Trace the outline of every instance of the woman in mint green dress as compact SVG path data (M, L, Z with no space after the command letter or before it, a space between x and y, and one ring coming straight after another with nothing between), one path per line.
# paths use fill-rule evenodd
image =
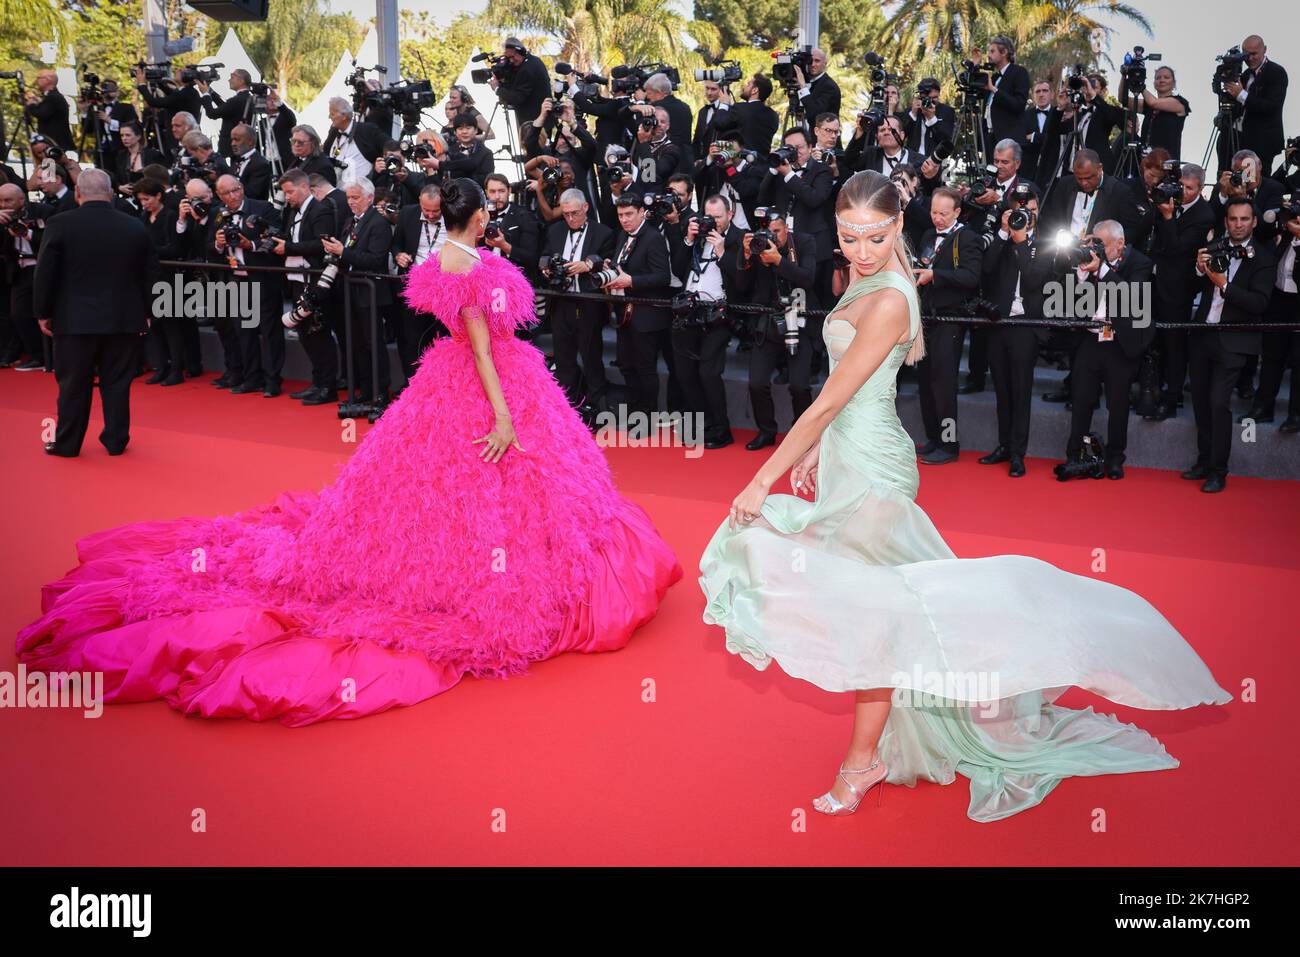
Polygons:
M899 193L886 176L860 171L846 182L835 205L840 249L850 262L850 285L823 327L832 370L820 394L741 494L700 559L706 623L724 626L727 647L761 671L775 660L785 672L829 691L856 694L855 719L849 748L831 790L812 802L823 814L851 814L870 787L927 780L948 785L959 772L971 780L970 818L995 821L1036 805L1065 777L1175 768L1179 763L1148 733L1105 714L1061 708L1053 702L1073 685L1123 705L1147 709L1179 709L1231 701L1193 649L1157 610L1134 592L1021 555L958 560L915 500L918 486L915 446L898 419L894 402L897 369L924 356L916 290L902 233ZM774 483L789 470L795 495L772 494Z

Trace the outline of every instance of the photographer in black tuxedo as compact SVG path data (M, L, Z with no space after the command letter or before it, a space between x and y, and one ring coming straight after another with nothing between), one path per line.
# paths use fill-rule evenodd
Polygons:
M546 307L551 321L556 378L575 406L581 402L580 383L585 380L586 400L596 407L603 407L608 389L603 360L602 331L609 317L609 306L599 301L549 298ZM600 291L591 277L614 254L615 232L607 226L592 219L588 202L581 190L570 188L561 194L559 201L562 219L548 227L541 250L542 271L553 288L558 284L570 292L594 293ZM551 263L563 261L563 279ZM580 372L578 363L579 356L583 362Z
M1262 358L1259 387L1251 408L1242 418L1250 418L1257 424L1273 423L1276 400L1287 366L1293 368L1288 413L1279 430L1284 433L1300 433L1300 368L1300 331L1279 330L1262 332ZM1300 312L1300 219L1291 215L1284 220L1276 251L1278 265L1275 284L1266 318L1271 322L1293 322Z
M272 170L270 162L256 149L256 135L252 127L241 123L231 130L231 151L230 172L237 177L243 186L245 195L250 199L260 201L269 201L271 188Z
M810 64L810 75L805 77L801 67L795 63L794 68L799 105L807 125L806 131L811 139L811 124L818 115L829 113L839 116L841 108L841 91L837 84L826 72L827 59L823 50L815 47L811 51Z
M281 319L282 293L281 274L272 272L251 273L235 268L230 273L217 275L215 279L250 285L258 303L257 319L238 317L212 317L224 342L232 338L241 358L242 379L230 389L231 394L260 393L269 399L280 395L285 352L284 326ZM246 197L242 183L237 177L227 174L218 179L216 193L223 207L209 222L207 242L211 259L224 261L233 266L280 266L280 262L273 254L260 248L262 238L280 229L280 212L268 202ZM263 340L266 346L266 362L263 362Z
M227 81L233 95L227 101L210 88L210 84L201 79L196 82L204 111L209 118L221 120L221 127L218 137L218 152L227 157L234 157L231 135L237 125L252 123L253 99L250 90L252 82L250 73L243 69L234 69L230 73Z
M4 350L0 358L4 366L12 366L18 371L37 371L45 368L43 342L32 304L36 265L47 220L54 210L44 203L30 203L24 190L18 184L6 183L0 187L0 240L0 266L3 270L3 282L0 286L0 322L7 327L3 339ZM20 360L24 352L27 360Z
M725 308L712 307L708 304L735 301L743 232L733 224L731 202L715 194L704 201L702 214L690 216L682 240L670 245L673 273L682 283L682 293L696 302L689 312L674 317L671 339L675 362L673 370L680 381L687 412L703 415L703 438L705 449L719 449L734 442L728 415L723 375L731 328Z
M171 138L158 146L165 153L173 153L180 142L171 126L172 120L178 113L187 113L196 120L202 115L202 98L196 87L197 77L192 67L177 66L175 70L174 80L164 79L157 84L157 89L146 80L145 70L138 66L133 73L136 87L146 105L158 112L160 132L165 139L171 131Z
M536 216L530 211L512 202L509 181L506 176L493 172L485 177L485 193L491 214L483 241L484 245L495 250L524 271L530 282L536 286L540 280L538 269L538 258L541 247L540 225Z
M1124 122L1124 109L1105 100L1106 80L1099 73L1083 76L1081 90L1084 102L1079 107L1069 100L1062 110L1059 131L1064 134L1074 133L1073 146L1075 159L1083 150L1089 150L1100 156L1103 169L1108 174L1113 174L1117 158L1111 148L1112 139ZM1072 168L1072 158L1066 155L1064 168Z
M1028 196L1014 222L1011 218L1018 204L1004 204L999 232L983 255L983 287L1003 318L1044 315L1044 285L1054 277L1053 255L1039 248L1037 188L1026 182ZM1008 475L1014 478L1023 477L1031 422L1033 378L1039 343L1047 336L1031 326L994 324L987 332L990 371L996 395L998 439L995 449L978 460L981 465L1008 462Z
M631 295L652 298L668 298L672 295L670 254L663 234L647 222L646 211L638 195L625 193L615 202L620 228L615 240L615 250L610 263L616 274L601 287L616 295ZM671 328L672 311L667 307L654 305L614 305L615 321L618 327L620 365L628 370L632 409L650 415L658 409L659 376L657 369L657 357L660 334Z
M1279 64L1268 59L1266 45L1260 36L1252 35L1242 42L1241 50L1247 59L1240 79L1223 84L1225 92L1234 98L1238 106L1234 108L1236 129L1240 132L1239 148L1254 152L1260 159L1264 169L1270 169L1274 159L1284 146L1283 112L1288 84L1287 71ZM1230 137L1222 136L1219 141L1220 170L1226 169L1230 160L1227 154Z
M434 254L440 252L447 238L441 215L441 193L438 184L426 184L420 191L416 205L402 206L398 214L390 251L397 266L397 275L402 276ZM448 334L445 326L434 315L412 309L400 295L398 299L399 318L398 351L407 383L414 376L422 352L436 338Z
M1243 197L1254 204L1257 219L1256 238L1267 243L1276 238L1278 231L1277 223L1264 220L1264 212L1278 209L1282 203L1284 188L1278 180L1267 176L1258 156L1253 151L1242 149L1232 157L1230 169L1222 172L1211 194L1209 202L1216 226L1216 232L1222 234L1227 201Z
M1207 235L1214 230L1216 220L1209 204L1202 197L1205 172L1199 165L1183 164L1180 175L1182 196L1153 204L1156 214L1149 253L1155 265L1154 284L1154 313L1157 323L1187 323L1191 321L1192 303L1200 281L1195 269L1197 251L1205 245ZM1174 417L1181 402L1187 374L1188 331L1180 329L1160 329L1158 335L1162 372L1162 393L1156 410L1145 418L1159 422Z
M941 88L938 80L928 76L918 83L910 111L904 115L906 135L906 146L909 151L922 157L929 155L937 143L952 140L957 120L955 109L941 100Z
M35 81L36 90L26 90L26 102L23 109L25 116L34 126L37 132L51 142L65 150L72 150L74 146L69 120L70 109L67 100L57 88L58 79L54 70L42 70L37 73Z
M112 174L117 170L118 155L124 150L120 137L120 128L129 123L139 123L139 116L134 105L120 101L120 87L114 79L104 79L100 85L101 101L97 105L78 98L78 105L83 133L87 141L95 144L91 157L96 160L96 165Z
M1081 458L1083 440L1091 426L1093 410L1104 386L1108 416L1105 468L1108 479L1122 479L1128 430L1131 385L1137 371L1139 359L1155 335L1151 314L1136 316L1134 304L1151 301L1139 293L1136 285L1150 282L1153 265L1150 259L1135 249L1126 246L1123 226L1115 220L1100 221L1090 235L1083 237L1084 244L1095 237L1102 244L1102 256L1092 249L1088 260L1076 268L1076 281L1096 285L1097 310L1092 317L1098 325L1075 333L1078 340L1072 363L1072 407L1071 430L1066 449L1066 463L1057 469L1058 478L1068 478L1067 469Z
M1016 137L1021 128L1030 89L1030 79L1027 70L1014 62L1014 41L1008 36L1003 35L992 38L987 47L987 61L984 65L990 74L986 89L987 95L982 124L984 156L991 156L995 144L1005 139ZM980 66L980 55L978 49L972 53L972 61Z
M1059 155L1060 143L1060 113L1054 108L1052 86L1047 80L1035 82L1031 90L1031 102L1022 117L1022 125L1015 138L1024 145L1021 166L1027 178L1045 188L1053 179Z
M805 310L820 308L813 289L817 272L817 244L813 236L791 234L779 211L757 210L753 230L744 235L737 281L738 290L744 301L772 309L770 313L744 316L752 346L749 357L748 386L758 433L745 447L752 452L774 444L778 428L772 394L772 377L784 351L794 423L812 402L811 379L815 352L812 334L818 326L810 319L805 319L790 342L786 338L790 331L783 299L795 305L795 295L802 294Z
M931 197L932 226L923 239L916 276L923 316L947 316L963 314L965 300L977 293L981 284L984 246L979 236L958 221L961 199L960 192L949 187L939 187ZM923 321L926 355L917 365L919 398L927 442L919 446L920 461L926 464L946 464L957 460L960 449L957 434L957 382L964 328L959 323Z
M324 239L337 236L333 205L313 198L307 175L300 170L290 170L283 174L278 183L286 199L285 226L272 249L286 267L319 268L324 264ZM316 332L306 333L300 329L300 341L311 362L312 369L311 384L307 389L289 395L309 406L337 402L338 351L328 317ZM296 301L307 284L317 282L317 276L305 272L285 274L290 302ZM327 310L338 307L332 292L322 300L320 308Z
M1263 341L1259 331L1233 331L1230 324L1260 322L1267 312L1276 280L1276 260L1272 249L1254 237L1257 220L1253 203L1244 197L1231 199L1224 205L1227 246L1219 255L1228 257L1226 262L1211 256L1207 247L1198 250L1196 271L1201 274L1200 301L1193 321L1223 328L1192 333L1189 348L1189 370L1197 432L1198 455L1195 464L1181 475L1183 479L1203 481L1202 492L1217 493L1225 489L1233 427L1230 403L1232 389L1247 358L1259 355ZM1254 256L1242 256L1246 248L1254 249Z
M506 81L502 82L494 71L488 83L495 91L500 102L514 109L517 124L539 115L543 101L550 95L551 87L549 73L544 63L534 55L515 37L506 37L502 52L511 69Z
M645 115L646 122L639 124L631 153L632 171L632 182L625 193L639 195L651 192L659 193L667 190L667 182L674 174L690 172L690 166L680 146L670 139L670 113L660 105ZM650 119L654 120L654 126L648 125ZM660 74L655 74L662 78L667 82L667 78Z
M322 239L324 253L339 257L344 272L387 273L393 230L386 218L374 206L374 185L365 178L351 181L345 189L352 218L345 236ZM353 345L353 373L362 401L369 401L377 393L379 406L387 405L390 388L390 363L383 335L383 325L379 314L372 317L369 291L363 283L348 284L341 273L337 281L342 287L342 296L351 295L351 337ZM392 283L374 279L376 288L375 307L381 312L392 303ZM372 357L378 352L378 390L372 374ZM338 333L342 342L347 330L342 327Z
M907 149L902 120L898 116L889 115L875 129L875 143L868 143L868 124L860 114L858 120L845 152L843 165L855 171L870 170L890 176L899 165L910 165L919 167L926 157Z
M152 309L152 287L160 275L157 255L142 222L112 208L113 186L106 172L94 169L83 171L75 187L79 207L47 222L34 279L33 310L44 333L53 337L55 372L59 388L56 437L44 446L47 454L68 457L78 456L89 423L93 384L97 375L105 424L99 438L111 456L123 453L129 441L129 390L139 363L139 351Z
M768 157L769 171L759 188L757 204L775 210L793 233L811 236L817 246L818 275L814 285L819 301L826 303L833 301L831 293L832 257L835 239L829 222L832 214L831 196L834 186L834 177L829 167L811 158L810 141L802 129L795 127L783 134L783 146Z
M779 115L767 103L773 90L772 79L760 71L745 81L740 90L740 100L728 112L736 119L740 141L745 148L761 153L770 150L780 125Z

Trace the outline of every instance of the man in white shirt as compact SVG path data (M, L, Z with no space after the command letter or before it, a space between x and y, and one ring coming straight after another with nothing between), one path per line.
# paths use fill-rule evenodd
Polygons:
M1282 234L1278 241L1275 283L1266 317L1269 322L1294 322L1300 314L1300 220L1296 215L1300 201L1294 199L1281 213ZM1259 385L1251 409L1239 421L1250 418L1257 424L1273 423L1276 399L1287 367L1300 371L1300 331L1265 331L1262 336L1262 356ZM1286 433L1300 432L1300 380L1294 370L1287 415L1279 430Z

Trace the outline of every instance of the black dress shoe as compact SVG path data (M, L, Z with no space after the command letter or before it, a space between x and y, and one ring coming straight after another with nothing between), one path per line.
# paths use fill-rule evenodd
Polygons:
M922 444L918 444L916 447L917 455L923 455L930 454L938 448L937 442L930 440Z
M981 457L977 460L979 464L989 465L1002 463L1008 461L1011 457L1008 449L1002 445L998 445L989 453Z
M1279 431L1285 433L1293 433L1300 432L1300 415L1289 415L1279 427Z
M1237 421L1239 425L1248 419L1252 419L1257 424L1274 423L1274 412L1259 408L1252 408L1252 409L1238 417Z
M1201 492L1212 493L1222 492L1226 486L1226 476L1212 475L1206 479L1201 488Z
M1181 473L1180 477L1185 480L1198 481L1205 480L1210 474L1208 468L1198 464Z
M225 375L223 375L211 381L212 386L222 389L231 388L235 383Z
M1022 457L1018 456L1011 456L1008 474L1009 476L1015 478L1023 477L1026 473L1024 462Z
M243 394L260 393L263 389L263 385L244 381L230 389L231 394Z
M1106 469L1106 475L1108 479L1117 480L1124 478L1124 471L1122 463L1115 461L1107 464Z
M302 403L305 406L310 406L335 403L338 401L337 390L322 388L314 389L311 394L303 398Z
M1070 393L1065 391L1051 392L1045 393L1042 397L1044 401L1054 403L1061 403L1068 402L1070 398Z
M746 449L752 451L756 451L775 444L775 433L763 431L760 431L757 435L746 444Z
M704 443L704 448L709 450L722 448L734 443L734 436L729 432L726 434L705 439Z
M959 456L957 451L951 451L941 448L936 448L935 450L920 456L920 461L925 464L930 465L937 465L946 464L957 461Z
M160 384L163 386L173 386L183 384L184 378L178 371L177 373L173 373L164 378Z
M310 385L306 388L289 394L289 398L297 400L305 399L315 391L315 387Z
M167 377L166 370L160 369L155 371L153 375L146 379L145 384L153 385L162 383Z
M44 369L44 364L42 360L32 358L16 364L13 368L17 371L36 371Z
M186 369L185 374L191 378L196 378L201 376L205 373L201 365L200 366L196 366Z
M262 392L263 397L278 397L281 393L281 388L279 384L272 385L267 385Z
M76 452L69 453L58 450L56 443L52 442L44 443L44 450L46 454L62 457L76 457L80 454Z
M958 394L971 394L981 392L985 390L985 384L983 380L968 380L965 384L958 388Z

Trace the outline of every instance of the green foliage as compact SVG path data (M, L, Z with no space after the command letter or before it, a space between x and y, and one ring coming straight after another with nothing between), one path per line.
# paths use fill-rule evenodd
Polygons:
M331 14L325 0L276 0L271 4L267 22L239 25L238 33L249 55L259 67L266 81L275 83L289 102L300 105L310 102L330 77L344 50L349 49L355 54L365 32L365 27L349 14Z
M458 16L445 28L440 28L425 12L417 13L402 9L400 16L400 59L403 76L415 79L427 78L431 81L436 94L441 98L456 80L476 48L483 50L496 49L500 41L500 34L478 18L463 14Z

